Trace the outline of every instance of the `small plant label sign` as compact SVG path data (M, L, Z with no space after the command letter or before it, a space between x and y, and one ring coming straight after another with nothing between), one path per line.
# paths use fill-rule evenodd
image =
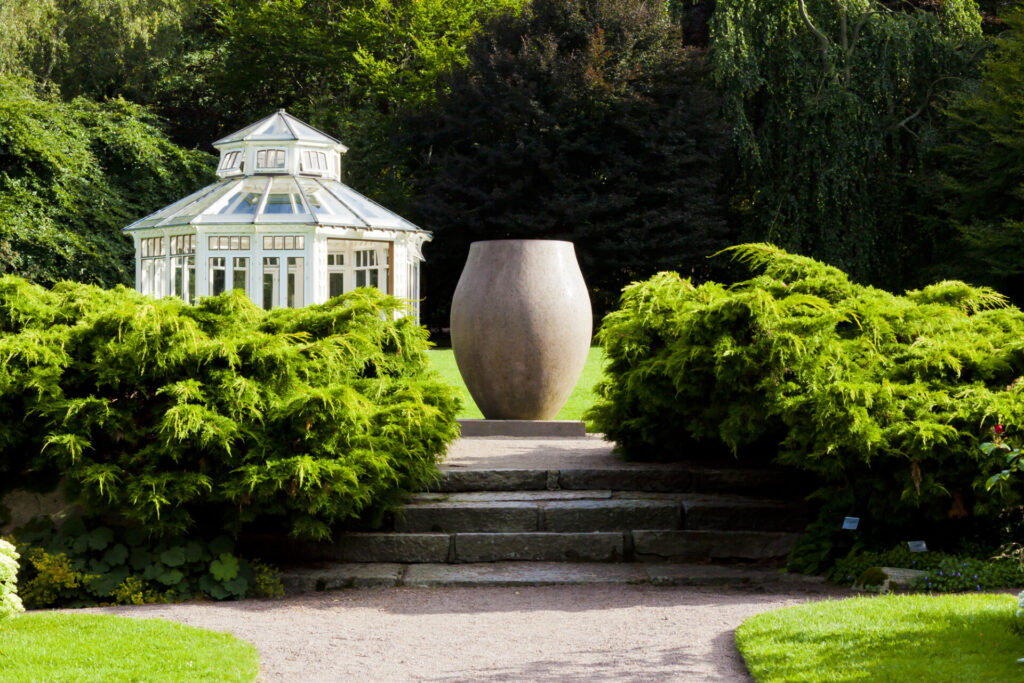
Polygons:
M842 529L847 530L856 530L859 524L859 517L845 517L842 525Z
M909 551L916 553L923 552L927 552L926 542L922 540L917 541L909 541L908 543Z

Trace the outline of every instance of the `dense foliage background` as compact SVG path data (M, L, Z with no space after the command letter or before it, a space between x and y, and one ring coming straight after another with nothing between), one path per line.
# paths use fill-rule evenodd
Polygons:
M132 243L119 232L127 223L194 190L212 180L212 157L204 152L182 149L169 141L152 113L120 97L100 103L81 97L68 102L22 78L0 75L0 273L15 274L47 285L63 278L110 285L134 280Z
M472 241L508 238L550 238L574 241L580 264L599 312L613 305L623 284L665 268L708 274L706 255L735 242L737 231L728 224L723 178L727 150L724 127L719 122L715 97L705 85L700 61L685 46L661 7L628 0L580 1L534 0L529 12L499 16L469 47L469 64L454 70L445 80L436 105L406 121L420 164L409 173L416 180L410 208L423 224L442 228L425 268L434 297L434 321L442 321Z
M129 247L117 228L207 181L211 141L282 106L343 139L351 150L346 161L347 182L436 233L427 253L425 317L431 325L445 326L449 299L471 240L492 237L556 237L576 240L598 315L612 307L620 287L669 267L699 278L725 276L704 258L722 246L742 240L765 240L841 267L858 281L901 290L952 275L1004 288L1015 301L1024 296L1017 267L998 256L1019 243L1020 103L1024 21L1004 0L896 3L867 0L724 0L716 2L589 0L2 0L0 9L0 270L48 284L62 277L109 285L129 282Z

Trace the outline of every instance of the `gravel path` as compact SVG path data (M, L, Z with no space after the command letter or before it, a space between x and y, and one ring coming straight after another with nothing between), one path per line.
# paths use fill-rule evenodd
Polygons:
M581 585L515 588L369 589L309 594L276 601L250 600L232 603L198 603L93 609L133 617L165 618L200 627L228 631L257 645L261 661L261 680L297 682L332 681L452 681L507 680L548 681L750 681L733 641L734 629L750 615L810 600L848 595L836 588L783 588L769 593L727 589L608 585Z

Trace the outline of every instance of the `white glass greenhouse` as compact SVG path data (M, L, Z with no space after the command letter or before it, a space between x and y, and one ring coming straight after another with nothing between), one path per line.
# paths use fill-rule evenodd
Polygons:
M342 157L348 149L338 141L281 110L212 144L220 153L218 181L123 228L134 239L136 258L136 290L155 297L174 295L188 302L231 289L243 289L255 304L266 309L282 306L300 307L310 303L320 303L357 287L372 286L412 302L413 313L419 317L421 247L432 235L341 183Z

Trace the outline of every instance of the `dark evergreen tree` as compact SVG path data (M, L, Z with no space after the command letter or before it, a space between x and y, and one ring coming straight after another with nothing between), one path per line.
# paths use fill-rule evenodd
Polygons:
M436 232L427 261L427 298L432 324L445 325L449 303L472 241L508 238L547 238L573 241L598 314L615 302L623 285L667 268L700 275L707 267L706 256L733 240L724 216L720 185L724 140L716 124L716 105L701 84L701 55L685 49L662 4L619 0L539 0L523 13L508 13L490 23L469 47L469 64L448 76L436 107L409 122L422 164L412 172L418 189L412 214L423 226Z
M1024 118L1021 114L1021 104L1024 99L1024 6L1005 17L1006 29L995 40L995 47L984 60L980 79L958 95L947 110L951 130L949 143L940 147L942 173L932 186L944 225L946 235L958 237L949 242L951 248L945 256L946 267L957 271L958 276L978 283L996 286L1018 303L1024 302L1024 266L1014 257L1024 251Z

